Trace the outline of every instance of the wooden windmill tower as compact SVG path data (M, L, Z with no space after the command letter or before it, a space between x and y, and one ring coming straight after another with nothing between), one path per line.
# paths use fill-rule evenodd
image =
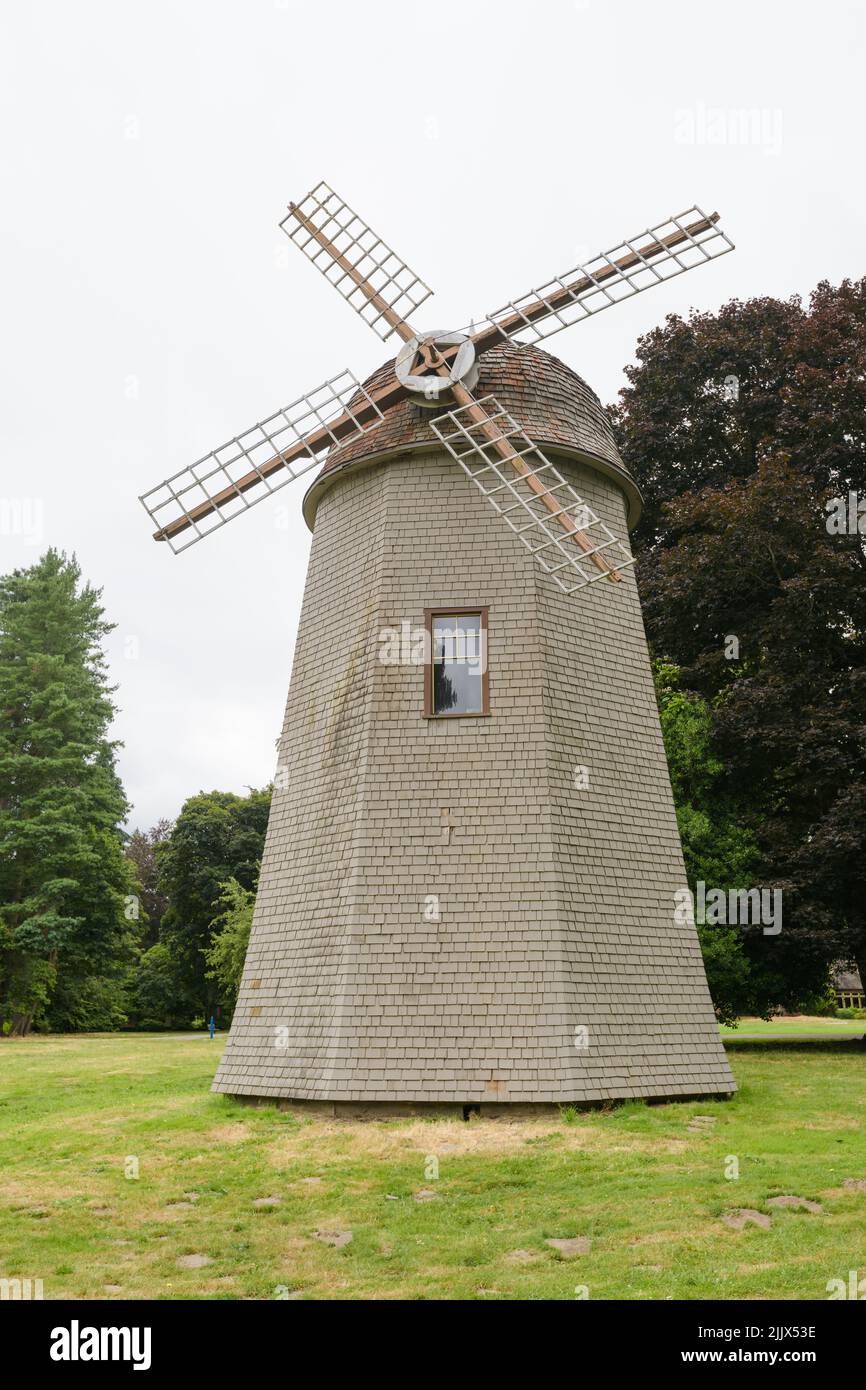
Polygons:
M399 354L362 383L345 371L175 476L141 499L172 550L181 550L307 470L320 469L303 502L313 541L251 939L234 1022L213 1088L233 1094L351 1107L500 1106L725 1093L734 1089L710 1002L695 928L676 908L686 881L626 529L639 515L641 495L618 454L606 414L586 383L535 343L619 301L733 249L716 218L693 208L509 303L469 330L420 333L407 322L432 291L323 183L290 211L281 226L381 338L401 339Z

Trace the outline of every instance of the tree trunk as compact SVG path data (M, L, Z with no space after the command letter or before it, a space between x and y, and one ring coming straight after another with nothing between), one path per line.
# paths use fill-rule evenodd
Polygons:
M11 1036L16 1037L24 1037L28 1035L32 1026L33 1016L32 1012L22 1013L14 1012L12 1016L12 1021Z

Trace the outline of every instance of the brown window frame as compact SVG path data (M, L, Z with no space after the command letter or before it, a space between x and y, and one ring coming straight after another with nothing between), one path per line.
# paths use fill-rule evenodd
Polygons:
M424 699L423 718L439 720L448 719L470 719L490 716L489 684L488 605L474 605L467 607L438 606L424 609L425 630ZM467 616L480 615L484 666L482 677L482 710L475 712L439 713L435 711L433 693L433 619L440 617Z

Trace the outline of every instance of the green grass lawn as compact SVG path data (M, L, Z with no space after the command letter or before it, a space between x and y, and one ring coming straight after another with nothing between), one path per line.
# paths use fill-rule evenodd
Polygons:
M726 1041L745 1035L758 1035L769 1038L825 1037L832 1038L861 1037L866 1035L866 1020L829 1018L820 1016L795 1016L766 1020L755 1018L742 1018L736 1028L722 1026L721 1031Z
M866 1192L844 1184L866 1176L866 1052L856 1044L737 1044L730 1050L740 1090L731 1101L648 1106L632 1103L603 1112L520 1121L470 1120L334 1121L273 1109L252 1109L208 1092L221 1041L99 1035L0 1042L0 1277L42 1278L45 1298L254 1298L573 1299L579 1285L594 1299L824 1299L828 1279L866 1273ZM734 1208L752 1208L771 1216L771 1229L729 1230L720 1218ZM567 1260L544 1241L579 1236L591 1240L590 1252ZM820 1202L820 1213L774 1209L766 1201L780 1193ZM352 1231L352 1242L336 1249L317 1238L317 1231ZM193 1254L209 1258L201 1268L180 1268L178 1261ZM138 1162L138 1179L123 1175L130 1156ZM739 1180L727 1180L732 1155L739 1163ZM255 1206L265 1196L279 1198L277 1205Z

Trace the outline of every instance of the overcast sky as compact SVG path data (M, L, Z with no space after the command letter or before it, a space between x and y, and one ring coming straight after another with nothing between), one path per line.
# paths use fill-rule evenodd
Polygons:
M277 229L286 205L325 178L437 291L420 313L419 325L458 327L614 242L693 204L720 211L737 252L556 336L548 346L585 377L606 402L614 401L639 336L671 311L712 310L733 296L807 294L817 281L865 274L864 153L866 22L862 0L725 0L724 4L671 0L437 0L427 5L387 0L109 0L4 0L0 49L2 120L2 415L0 570L31 564L49 544L75 552L118 627L109 645L119 704L120 769L137 825L176 814L188 794L264 784L273 774L310 539L299 510L306 478L179 556L154 543L138 494L346 366L364 376L390 353Z

